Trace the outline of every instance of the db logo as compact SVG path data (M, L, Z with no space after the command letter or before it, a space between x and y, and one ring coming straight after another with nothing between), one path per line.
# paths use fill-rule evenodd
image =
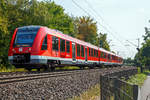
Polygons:
M22 48L19 48L19 52L22 52Z

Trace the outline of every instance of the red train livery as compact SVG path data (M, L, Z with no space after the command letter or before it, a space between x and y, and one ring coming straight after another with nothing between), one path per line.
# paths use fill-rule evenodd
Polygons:
M14 65L18 68L18 67L22 67L27 69L29 70L33 68L50 68L54 70L55 66L74 65L81 67L88 66L92 68L92 67L105 65L106 66L118 66L122 65L123 61L123 59L115 54L98 47L91 44L72 37L64 34L60 31L41 26L26 26L22 27L16 28L11 41L8 56L10 63Z

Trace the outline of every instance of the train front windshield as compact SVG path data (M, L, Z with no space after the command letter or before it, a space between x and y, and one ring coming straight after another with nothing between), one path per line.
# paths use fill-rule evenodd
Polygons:
M21 47L19 46L24 47L31 47L35 38L35 37L37 33L37 31L31 31L27 30L29 31L18 31L16 35L14 43L14 47Z

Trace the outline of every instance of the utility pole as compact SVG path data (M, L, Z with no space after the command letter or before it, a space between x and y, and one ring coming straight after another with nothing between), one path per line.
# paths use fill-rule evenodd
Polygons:
M138 45L137 49L138 53L138 57L137 61L139 66L140 66L141 74L143 71L143 70L142 66L140 62L141 61L140 56L140 47L139 49L140 43L140 39L138 37L137 41L138 39Z
M138 37L137 41L138 39L138 49L140 44L140 39Z
M140 39L138 37L137 41L138 39L138 45L136 45L133 43L127 40L129 43L136 47L136 48L138 52L137 57L138 55L137 59L137 62L140 68L142 74L143 70L142 66L140 62L141 61L140 56Z

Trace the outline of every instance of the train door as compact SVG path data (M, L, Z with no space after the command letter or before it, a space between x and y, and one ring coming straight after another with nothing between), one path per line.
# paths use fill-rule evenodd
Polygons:
M66 54L66 49L65 51L66 44L65 40L60 38L60 57L65 58Z
M72 43L72 60L75 61L76 61L76 54L75 43Z
M98 48L98 56L99 66L101 62L100 63L101 58L100 60L101 54L101 53Z
M87 61L87 47L85 47L85 61Z
M58 57L59 55L59 41L58 37L54 36L52 36L52 56L54 57Z

